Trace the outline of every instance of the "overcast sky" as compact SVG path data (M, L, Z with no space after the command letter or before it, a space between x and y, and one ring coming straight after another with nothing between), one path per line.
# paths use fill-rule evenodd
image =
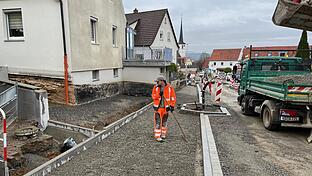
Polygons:
M278 0L123 0L126 14L132 12L134 8L138 8L139 11L144 11L157 9L168 8L174 25L177 38L179 35L179 29L181 16L183 16L184 34L185 42L188 42L188 51L203 52L210 52L214 49L219 48L238 48L251 45L258 46L285 45L297 45L301 35L301 31L293 29L275 26L272 22L271 18Z

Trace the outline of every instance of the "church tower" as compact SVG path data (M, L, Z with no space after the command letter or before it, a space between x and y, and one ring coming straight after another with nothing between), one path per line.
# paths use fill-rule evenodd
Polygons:
M186 57L186 43L184 42L183 35L183 26L182 17L181 19L181 23L180 32L179 45L180 49L179 47L179 53L181 57L182 58Z

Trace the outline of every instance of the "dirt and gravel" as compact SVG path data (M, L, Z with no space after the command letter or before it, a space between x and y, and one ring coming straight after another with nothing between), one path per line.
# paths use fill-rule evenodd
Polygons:
M306 74L304 75L291 75L279 76L267 79L267 81L278 83L284 83L286 81L294 81L295 84L310 84L311 86L312 82L312 75L310 74Z
M157 143L153 137L153 110L150 109L130 123L109 137L102 143L88 150L75 158L70 162L59 168L50 174L56 176L63 175L72 176L83 175L89 176L96 175L180 175L203 175L201 153L200 122L198 116L175 113L185 131L189 142L185 143L182 138L178 127L171 117L169 121L169 135L165 143ZM178 103L194 102L196 91L194 87L186 87L177 93Z
M137 110L151 102L151 97L139 97L122 95L118 95L113 97L96 101L91 103L77 106L66 106L54 104L51 104L49 108L50 112L50 119L54 120L67 123L89 128L99 130L103 130L103 128L113 122L118 120L126 115L131 113Z
M14 135L15 131L24 127L30 127L35 122L31 121L23 121L17 120L9 126L8 131L8 163L10 175L15 176L23 175L60 154L60 149L61 145L66 138L73 137L78 144L87 138L87 137L81 133L65 130L52 127L48 127L44 132L38 132L35 136L19 138ZM1 148L0 152L2 152Z
M219 155L222 168L224 175L234 176L249 175L265 176L269 175L310 176L312 172L312 152L311 154L312 146L306 142L306 138L309 134L310 130L287 128L274 132L272 132L263 128L262 121L258 116L246 116L242 115L236 101L236 92L225 87L222 97L224 106L226 106L233 117L215 117L210 119Z
M23 140L17 139L14 135L14 131L22 127L32 125L32 122L25 122L16 120L9 128L9 155L11 159L9 160L10 172L11 175L22 175L60 154L60 148L64 140L72 136L78 144L87 138L87 137L80 133L70 131L52 127L48 127L44 132L45 133L39 135L38 142L30 142L33 141L29 139ZM78 106L66 106L54 104L50 104L50 118L59 121L95 129L99 130L111 123L139 109L147 104L151 101L150 97L139 97L119 95L113 97L93 102L92 103ZM33 148L40 151L31 151L27 148ZM41 139L42 135L46 137ZM26 151L22 148L28 149Z

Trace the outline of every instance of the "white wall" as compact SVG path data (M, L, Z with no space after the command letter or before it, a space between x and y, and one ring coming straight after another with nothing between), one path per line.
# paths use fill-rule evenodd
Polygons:
M160 68L158 67L124 67L123 72L123 77L124 81L136 82L143 83L147 83L154 84L154 80L161 75L165 77L166 77L166 74L162 74L160 72ZM166 69L165 72L166 73Z
M126 46L125 39L126 20L123 7L122 0L68 0L69 4L70 32L72 49L71 47L72 55L72 67L74 72L81 71L86 71L102 69L122 68L122 61L125 57ZM91 33L90 18L91 16L98 19L97 26L97 40L96 44L91 44ZM114 48L112 41L112 30L113 26L117 26L117 46Z
M152 49L165 48L165 47L173 49L172 50L172 56L173 58L172 63L177 63L177 53L178 49L179 49L175 40L174 33L171 26L169 19L168 14L166 14L161 25L156 37L152 45L151 46ZM163 31L163 40L160 39L160 31ZM167 39L168 35L168 32L170 32L170 41L169 43ZM166 24L165 22L166 20Z
M123 74L122 69L118 69L118 77L114 77L113 70L114 69L108 69L104 70L99 70L99 80L94 81L92 78L92 71L74 72L72 73L73 79L73 84L76 85L83 85L87 84L92 85L97 85L105 83L108 83L119 82L123 81Z
M234 65L238 63L238 61L210 61L209 64L209 69L213 70L217 70L219 68L226 68L228 67L232 69ZM216 63L216 65L213 64ZM223 62L223 66L222 64Z
M28 74L42 75L62 77L63 75L63 51L60 10L59 2L54 0L13 0L0 0L0 65L7 65L9 68L9 72ZM14 8L21 8L22 10L24 33L24 41L18 42L7 42L6 23L5 25L3 9L11 9Z
M188 57L186 55L186 44L179 44L180 49L179 47L179 53L182 58L184 57Z

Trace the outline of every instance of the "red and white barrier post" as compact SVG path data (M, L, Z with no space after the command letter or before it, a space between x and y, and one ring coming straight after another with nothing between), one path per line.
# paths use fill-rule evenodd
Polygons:
M235 81L234 79L230 79L230 84L233 88L234 87Z
M221 99L222 89L222 83L219 81L218 81L216 90L216 94L215 99L216 103L219 103L217 104L221 103Z
M3 142L3 159L4 157L3 163L4 161L4 167L5 171L4 172L5 176L8 176L9 174L8 166L7 161L7 129L6 116L4 111L0 108L0 112L3 118L3 140L2 138Z

